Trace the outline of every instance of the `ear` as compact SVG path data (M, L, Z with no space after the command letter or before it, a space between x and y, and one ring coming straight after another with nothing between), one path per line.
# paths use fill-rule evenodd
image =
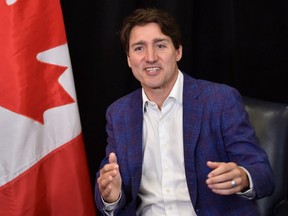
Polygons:
M129 55L127 53L127 62L129 67L131 68L131 65Z
M176 60L177 62L181 60L182 56L182 48L183 50L182 45L180 45L178 49L177 51L176 49Z

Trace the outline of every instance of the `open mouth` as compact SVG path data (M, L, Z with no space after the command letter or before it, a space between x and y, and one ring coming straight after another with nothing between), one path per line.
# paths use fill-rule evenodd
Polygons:
M160 69L160 67L148 67L144 69L146 70L145 71L149 73L147 74L153 75L157 73Z

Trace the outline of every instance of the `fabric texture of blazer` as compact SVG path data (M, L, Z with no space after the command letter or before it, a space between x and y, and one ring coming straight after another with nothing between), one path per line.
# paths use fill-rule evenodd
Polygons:
M190 197L197 215L214 216L259 215L253 202L236 194L232 195L219 195L212 192L206 185L207 174L212 170L206 165L206 161L233 162L247 169L252 178L257 199L270 195L274 189L274 181L272 171L265 151L259 147L257 139L249 121L248 116L244 108L242 98L237 90L224 84L219 84L203 80L197 80L184 73L183 102L183 124L184 156L185 170ZM101 164L102 168L108 161L108 155L112 152L116 153L122 179L122 197L114 215L132 216L136 215L136 209L139 203L138 193L140 185L142 168L142 141L143 109L141 88L114 102L107 110L106 116L107 120L106 130L108 135L108 144L106 150L106 157ZM99 210L103 212L103 205L96 181L95 188L95 201ZM100 177L98 171L96 178Z

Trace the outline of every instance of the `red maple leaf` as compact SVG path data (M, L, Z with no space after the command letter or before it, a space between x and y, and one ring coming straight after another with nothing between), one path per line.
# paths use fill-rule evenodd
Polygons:
M19 114L33 119L43 124L43 115L46 110L59 106L75 102L59 83L58 80L61 75L67 68L62 66L40 62L36 57L38 53L42 52L66 43L66 39L64 26L61 9L59 1L45 0L17 0L15 3L9 6L4 1L0 1L0 91L0 106Z

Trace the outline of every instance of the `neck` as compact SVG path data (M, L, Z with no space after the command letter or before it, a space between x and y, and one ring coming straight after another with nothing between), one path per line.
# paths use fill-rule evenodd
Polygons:
M171 88L169 91L162 89L158 88L160 89L144 89L144 91L146 95L149 100L155 102L160 110L161 110L161 108L164 102L168 96L171 90Z

